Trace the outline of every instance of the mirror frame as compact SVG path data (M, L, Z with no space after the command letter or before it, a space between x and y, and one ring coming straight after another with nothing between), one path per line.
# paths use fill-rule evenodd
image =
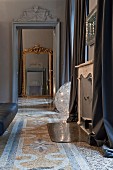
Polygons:
M53 53L52 49L42 47L39 45L35 45L34 47L25 49L24 50L22 54L23 58L22 56L23 64L23 75L22 90L22 97L27 97L26 90L27 90L26 86L27 84L27 80L26 75L27 77L26 72L26 62L27 54L48 54L49 60L49 64L48 62L49 66L49 97L50 95L52 98L53 93L53 89L52 85L53 79L52 81L53 77L53 70L52 66L53 62L52 64L53 58Z

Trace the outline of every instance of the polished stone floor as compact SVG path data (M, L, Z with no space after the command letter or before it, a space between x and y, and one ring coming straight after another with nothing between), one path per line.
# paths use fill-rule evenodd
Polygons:
M70 133L72 136L67 136L65 135L60 143L52 142L49 135L50 131L55 131L61 140L62 133L66 134L64 130L68 131L70 125L65 123L68 116L67 113L59 113L54 110L53 103L52 99L35 99L19 98L19 109L17 114L14 120L9 127L2 137L0 137L0 170L49 170L47 169L56 170L113 170L113 159L109 158L104 158L101 148L93 147L89 146L84 140L80 141L84 138L78 130L80 129L76 130L76 126L72 125L70 126L72 127ZM51 125L55 125L54 128L51 129ZM60 132L58 127L60 121ZM69 139L73 139L71 143ZM68 140L67 143L63 141ZM75 135L74 139L73 137L73 135Z
M64 143L80 142L88 142L88 134L76 123L68 123L64 121L65 122L58 121L60 122L54 123L49 123L47 124L48 128L48 130L50 137L53 142Z

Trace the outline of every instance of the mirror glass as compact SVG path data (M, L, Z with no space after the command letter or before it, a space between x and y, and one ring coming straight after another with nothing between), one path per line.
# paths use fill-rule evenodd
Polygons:
M95 7L90 13L87 17L86 22L86 43L87 45L91 45L94 44L95 38L95 33L96 23L96 19L97 7Z

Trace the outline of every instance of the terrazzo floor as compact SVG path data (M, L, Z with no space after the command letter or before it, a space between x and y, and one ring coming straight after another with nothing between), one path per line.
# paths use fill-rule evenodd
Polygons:
M50 123L62 121L65 122L68 116L64 113L55 112L52 103L52 99L37 99L33 98L33 99L20 98L18 103L19 105L19 109L17 114L13 121L5 133L0 138L0 170L50 170L48 169L55 170L113 170L113 158L104 158L102 153L101 148L93 147L89 146L86 142L66 143L56 143L51 141L49 136L47 127L47 123Z

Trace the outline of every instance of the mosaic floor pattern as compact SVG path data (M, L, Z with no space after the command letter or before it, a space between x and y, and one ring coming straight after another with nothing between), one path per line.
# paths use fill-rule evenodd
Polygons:
M85 143L75 142L77 143L55 143L51 141L48 132L47 127L47 123L63 121L65 122L68 116L63 113L59 113L55 112L52 106L52 99L29 99L19 98L19 109L17 114L13 121L7 130L1 138L0 136L0 170L50 170L48 169L55 170L113 170L113 159L109 158L105 158L103 157L101 149L96 147L92 147Z

